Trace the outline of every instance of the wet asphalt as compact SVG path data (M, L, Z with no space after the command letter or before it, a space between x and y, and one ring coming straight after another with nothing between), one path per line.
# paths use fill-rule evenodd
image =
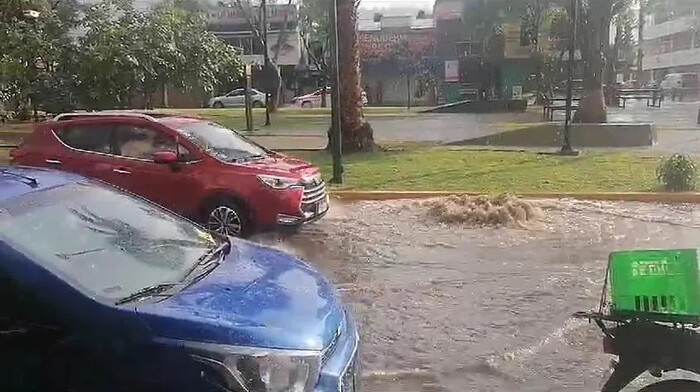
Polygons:
M614 358L602 352L602 336L595 326L570 317L574 311L594 309L601 293L608 253L613 250L654 248L697 247L700 242L700 209L690 205L662 205L635 203L590 202L563 200L537 202L544 212L542 220L517 227L473 227L441 224L426 215L426 208L416 201L334 203L329 215L292 236L272 234L259 235L253 240L294 253L314 264L333 280L361 324L363 381L364 390L375 392L411 391L420 392L450 391L599 391ZM650 376L635 381L637 387L649 382Z

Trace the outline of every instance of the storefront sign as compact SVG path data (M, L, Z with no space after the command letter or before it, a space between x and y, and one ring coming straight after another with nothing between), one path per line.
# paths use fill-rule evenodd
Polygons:
M359 40L360 52L363 59L388 56L395 51L397 46L403 42L407 42L411 51L415 53L422 53L429 55L435 42L433 29L427 31L398 33L388 32L367 32L359 34Z

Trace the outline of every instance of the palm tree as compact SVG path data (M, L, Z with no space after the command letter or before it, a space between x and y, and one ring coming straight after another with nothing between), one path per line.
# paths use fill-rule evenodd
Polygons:
M342 148L344 152L370 151L376 148L373 136L373 131L369 123L364 120L362 112L362 104L360 80L358 35L356 28L358 0L337 0L337 17L340 87L341 101L340 110L342 133Z
M580 8L578 37L583 63L583 95L580 102L580 106L574 116L574 122L587 123L602 123L607 122L607 112L603 92L603 86L605 62L605 56L609 49L610 41L610 24L614 16L629 11L632 0L583 0Z

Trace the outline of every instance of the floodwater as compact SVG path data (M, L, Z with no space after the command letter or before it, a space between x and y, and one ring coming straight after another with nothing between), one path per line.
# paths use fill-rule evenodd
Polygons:
M365 391L380 392L405 391L426 392L449 391L599 391L609 369L612 357L602 352L602 335L595 325L569 317L574 311L594 309L601 293L608 253L613 250L645 248L696 247L700 244L700 209L689 205L665 205L561 200L536 202L544 212L541 221L514 228L492 227L477 228L437 223L427 216L425 207L415 201L335 203L328 216L294 236L262 235L254 240L292 252L316 265L333 279L361 324L363 381ZM637 380L640 386L648 380Z

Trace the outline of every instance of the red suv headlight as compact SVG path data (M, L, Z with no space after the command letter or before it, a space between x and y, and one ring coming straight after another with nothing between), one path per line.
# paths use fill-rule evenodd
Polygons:
M258 179L270 188L279 190L283 189L287 189L295 187L300 187L303 185L299 179L278 176L266 175L257 175Z

